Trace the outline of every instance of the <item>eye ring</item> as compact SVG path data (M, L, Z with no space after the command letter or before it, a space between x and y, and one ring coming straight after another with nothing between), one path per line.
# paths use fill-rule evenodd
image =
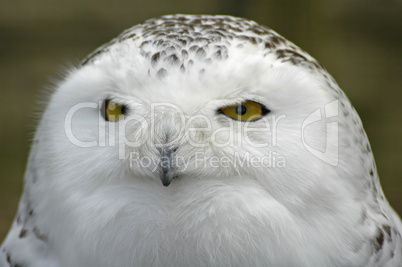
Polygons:
M125 115L129 114L128 113L128 109L127 105L121 104L115 102L110 99L106 99L103 104L101 110L102 117L107 121L115 122L124 119Z
M223 114L231 118L232 119L240 121L256 121L258 120L270 112L271 111L262 104L254 101L248 100L245 101L237 105L227 106L219 109L218 112L219 114Z

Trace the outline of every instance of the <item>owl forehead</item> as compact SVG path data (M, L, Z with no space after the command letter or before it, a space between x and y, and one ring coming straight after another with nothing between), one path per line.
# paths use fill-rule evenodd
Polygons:
M253 46L253 52L262 57L270 55L283 64L302 65L311 69L323 69L313 58L296 46L268 28L262 26L253 21L229 16L189 15L172 15L146 21L145 23L135 26L125 31L115 39L96 50L83 61L82 65L97 63L104 57L110 56L127 60L127 50L122 53L121 45L127 45L136 51L136 57L142 57L147 63L148 75L153 77L164 78L176 69L183 73L195 65L199 66L201 74L205 69L203 65L207 66L212 63L227 61L232 55L234 51L246 50Z

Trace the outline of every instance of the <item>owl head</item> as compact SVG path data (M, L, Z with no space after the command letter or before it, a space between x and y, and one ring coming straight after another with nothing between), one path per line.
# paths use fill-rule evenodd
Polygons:
M152 260L160 260L163 267L175 262L190 266L193 261L206 259L201 255L208 255L209 263L243 262L243 266L282 261L284 250L290 262L299 263L303 260L321 265L325 260L322 255L345 255L350 247L360 244L358 237L352 236L354 224L365 210L356 199L383 197L370 147L359 117L336 82L314 58L275 32L252 21L228 16L174 15L146 21L125 31L115 39L99 48L68 73L57 85L37 129L28 166L24 199L35 208L35 227L47 230L47 240L64 240L53 247L69 265L74 266L93 256L109 266L115 265L114 258L127 265L151 265ZM67 251L80 251L73 260ZM247 250L259 256L249 258Z

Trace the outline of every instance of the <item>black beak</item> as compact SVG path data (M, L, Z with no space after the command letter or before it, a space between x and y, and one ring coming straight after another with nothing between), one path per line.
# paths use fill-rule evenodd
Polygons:
M161 172L162 170L161 176L161 180L163 185L167 187L168 186L170 185L172 178L172 170L171 161L171 157L165 157L163 155L161 162Z
M172 154L178 149L176 148L172 149L170 149L166 150L162 149L161 154L161 176L160 178L164 186L169 186L173 178L174 179L175 178L174 173L174 169L175 167L173 163L173 158Z

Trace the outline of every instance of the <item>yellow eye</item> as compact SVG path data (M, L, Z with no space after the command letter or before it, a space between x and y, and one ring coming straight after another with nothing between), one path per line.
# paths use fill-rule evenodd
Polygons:
M124 119L124 116L127 112L127 107L124 105L119 104L111 101L112 100L105 100L105 106L104 113L104 117L106 121L117 121L121 119Z
M259 119L263 116L267 114L269 111L265 106L256 102L252 101L245 101L238 105L236 105L225 107L220 109L219 112L224 114L233 119L241 121L255 121Z

